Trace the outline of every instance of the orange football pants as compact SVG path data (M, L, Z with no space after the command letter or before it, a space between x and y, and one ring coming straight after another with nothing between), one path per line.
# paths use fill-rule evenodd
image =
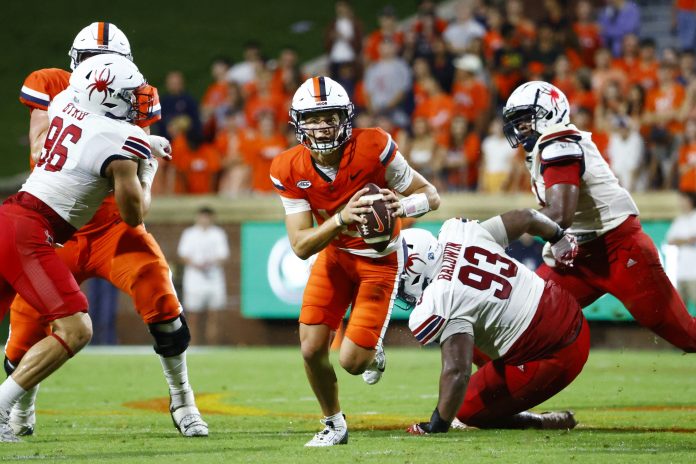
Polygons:
M142 225L134 228L122 222L117 212L100 220L97 227L90 227L95 221L86 226L89 230L79 231L61 248L55 248L56 252L73 274L78 284L91 277L99 277L109 281L133 299L136 310L146 324L174 319L180 314L181 307L171 281L170 270L158 244ZM18 295L11 305L10 333L5 349L5 354L13 364L18 363L29 348L51 332L49 321L43 319L41 314Z
M359 256L340 250L331 244L320 252L311 270L310 276L304 293L299 322L309 325L322 324L337 330L350 304L352 309L344 335L361 347L373 349L383 337L389 322L391 312L398 288L398 280L404 266L404 251L400 248L395 252L381 258L371 258Z

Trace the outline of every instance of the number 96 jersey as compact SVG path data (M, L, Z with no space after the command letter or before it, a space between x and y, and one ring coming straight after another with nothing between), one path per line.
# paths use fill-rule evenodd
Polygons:
M131 159L135 161L152 157L144 131L135 125L85 111L73 104L72 89L68 88L53 99L48 110L50 123L39 161L20 191L26 192L40 199L76 229L87 223L112 189L111 181L106 177L106 170L110 162L119 159Z
M457 333L467 333L473 336L477 347L493 359L502 357L527 328L534 317L545 286L544 281L524 266L505 254L503 247L497 243L485 227L477 222L451 218L443 224L438 237L442 250L440 261L432 281L425 290L410 317L409 324L410 329L421 344L440 342Z

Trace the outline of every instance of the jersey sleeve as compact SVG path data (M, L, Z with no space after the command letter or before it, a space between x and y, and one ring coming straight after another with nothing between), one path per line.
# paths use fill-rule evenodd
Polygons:
M95 157L99 175L105 178L108 165L113 161L123 159L136 161L152 158L151 150L143 131L135 126L131 126L132 130L115 131L103 132L100 134L102 146L101 150L98 151L99 155Z
M371 142L375 145L376 150L379 154L379 161L383 166L387 166L392 162L393 162L398 152L398 147L396 143L392 138L391 135L380 128L375 128L373 134Z
M392 162L387 166L385 176L388 187L398 192L403 192L410 186L413 180L414 171L400 152L397 150Z
M575 159L571 159L561 162L552 164L547 169L543 170L543 176L546 189L548 189L557 184L571 184L579 187L584 167L582 160Z
M46 111L50 103L54 97L68 86L70 74L66 71L58 69L42 69L33 72L27 76L20 91L19 101L30 109L38 109Z
M292 179L291 162L287 156L279 155L272 162L269 175L273 186L280 197L287 215L308 211L311 211L311 206L307 197L303 189L299 188Z

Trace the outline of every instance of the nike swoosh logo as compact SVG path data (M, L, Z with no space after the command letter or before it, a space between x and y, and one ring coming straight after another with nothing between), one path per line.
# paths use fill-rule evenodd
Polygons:
M379 227L372 229L379 233L383 232L385 229L384 225L381 219L374 209L373 207L372 211L378 225L378 226Z
M363 171L361 170L358 171L354 174L352 174L349 176L351 181L352 181Z

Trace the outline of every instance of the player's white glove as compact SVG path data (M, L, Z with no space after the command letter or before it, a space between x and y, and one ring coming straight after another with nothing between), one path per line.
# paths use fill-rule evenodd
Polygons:
M164 137L159 136L155 135L148 135L147 137L149 142L152 154L156 158L161 158L170 161L172 158L172 150L170 142Z
M565 234L562 238L553 244L549 242L546 243L543 250L542 257L545 263L550 267L554 267L558 264L571 267L573 266L573 262L579 251L576 236L569 234Z
M145 184L149 187L151 187L158 168L158 162L154 157L149 159L142 159L138 160L138 177L141 183Z

